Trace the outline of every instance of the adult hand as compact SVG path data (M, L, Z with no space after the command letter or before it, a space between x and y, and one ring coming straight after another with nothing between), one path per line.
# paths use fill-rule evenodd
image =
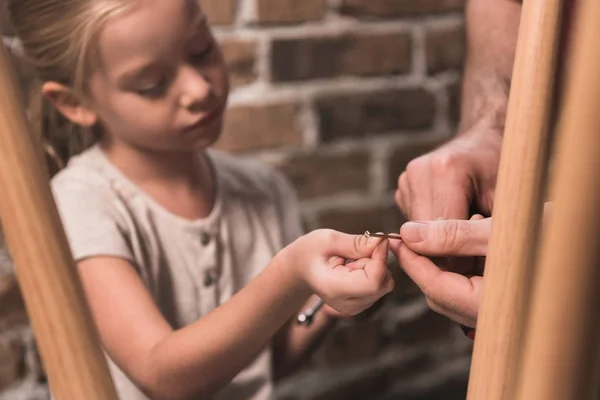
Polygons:
M476 126L469 132L465 133L434 151L412 160L398 179L398 186L395 196L396 203L408 220L468 219L472 206L480 213L487 216L491 215L502 141L501 132L490 128L481 128Z
M491 219L476 215L470 220L441 220L426 222L409 222L403 225L400 231L403 241L391 241L391 249L395 254L402 268L423 292L431 309L465 326L475 327L483 286L483 278L479 276L482 272L484 261L481 257L486 255L491 228ZM471 257L468 269L459 273L442 269L427 257L439 257L448 256Z
M395 199L407 220L434 220L441 219L466 220L473 211L481 213L487 216L491 215L501 149L502 139L501 131L482 123L474 125L470 131L466 132L434 151L417 158L409 163L406 170L399 178ZM439 268L448 269L458 272L466 272L475 260L454 257L432 258Z
M465 326L475 328L483 287L483 271L491 230L492 218L484 218L480 215L475 215L469 220L441 220L422 222L407 222L401 228L400 233L403 239L401 242L391 241L391 249L395 254L400 265L410 278L417 284L424 294L431 309ZM434 263L429 257L448 257L446 256L462 257L470 262L465 270L459 272L445 270ZM553 203L546 202L544 208L542 224L546 223Z

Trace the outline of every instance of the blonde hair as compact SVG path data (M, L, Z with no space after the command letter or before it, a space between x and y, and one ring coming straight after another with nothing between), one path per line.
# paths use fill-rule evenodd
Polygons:
M86 79L96 64L97 46L97 38L106 21L130 8L134 0L9 0L9 12L17 35L23 47L26 59L36 71L38 79L32 86L30 96L30 115L33 127L41 140L47 155L51 176L61 169L70 157L84 150L96 141L100 135L98 129L87 129L75 125L65 118L41 92L41 83L51 81L57 82L72 88L77 93L84 93L86 89Z

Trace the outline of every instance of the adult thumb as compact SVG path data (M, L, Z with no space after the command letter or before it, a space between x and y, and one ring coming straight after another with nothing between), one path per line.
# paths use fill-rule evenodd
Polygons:
M491 217L486 219L470 220L442 220L419 222L407 222L400 228L400 234L407 247L416 253L427 256L486 256L491 228Z

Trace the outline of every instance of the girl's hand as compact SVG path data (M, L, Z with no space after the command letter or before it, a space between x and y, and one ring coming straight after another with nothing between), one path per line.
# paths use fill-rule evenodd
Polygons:
M290 266L294 274L333 309L343 315L355 315L372 306L375 302L394 289L394 283L391 274L387 267L387 259L389 244L388 240L377 238L367 238L362 235L350 235L331 230L323 230L314 231L298 239L283 250L281 255L285 257L286 265Z

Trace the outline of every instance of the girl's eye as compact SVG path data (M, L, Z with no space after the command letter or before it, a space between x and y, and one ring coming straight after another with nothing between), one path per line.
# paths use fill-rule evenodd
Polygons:
M139 90L136 90L138 94L143 97L154 98L161 96L164 93L167 86L167 80L164 76L157 84L151 87Z

